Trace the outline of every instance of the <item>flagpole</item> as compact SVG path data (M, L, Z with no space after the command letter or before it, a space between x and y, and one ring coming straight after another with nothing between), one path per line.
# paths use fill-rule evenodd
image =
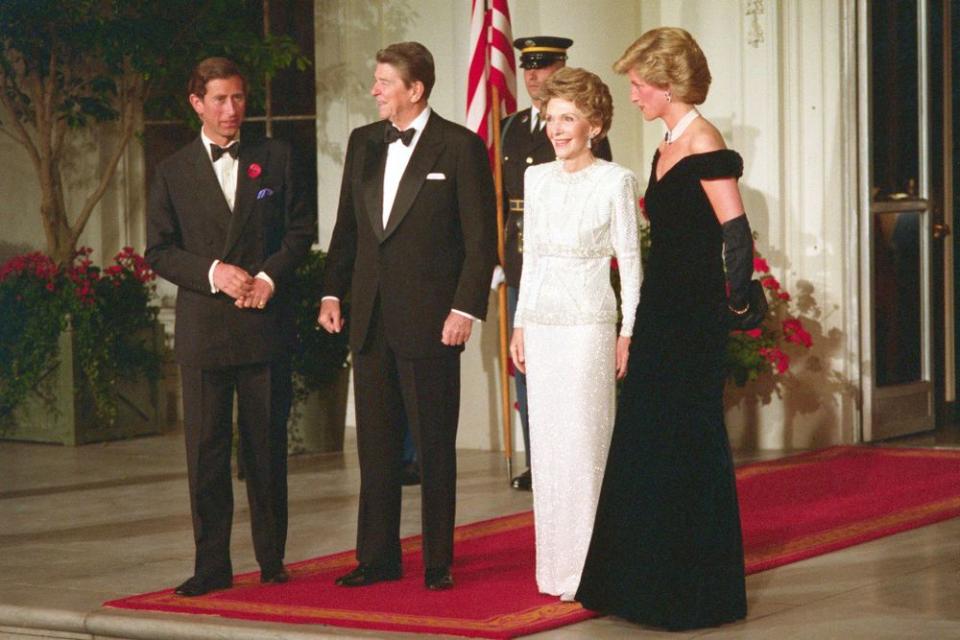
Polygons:
M513 456L510 391L509 387L508 354L507 288L505 282L498 285L500 344L500 367L504 448L509 482L513 477L512 461ZM498 86L492 85L492 110L491 114L494 157L494 178L497 208L498 252L499 261L502 269L505 265L505 252L502 159L500 132L500 99Z

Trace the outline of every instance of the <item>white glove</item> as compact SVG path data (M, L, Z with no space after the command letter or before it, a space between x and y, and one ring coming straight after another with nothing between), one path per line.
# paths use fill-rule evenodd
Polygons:
M505 273L503 269L500 265L496 265L494 270L491 281L490 287L493 291L497 291L499 288L499 286L505 282Z

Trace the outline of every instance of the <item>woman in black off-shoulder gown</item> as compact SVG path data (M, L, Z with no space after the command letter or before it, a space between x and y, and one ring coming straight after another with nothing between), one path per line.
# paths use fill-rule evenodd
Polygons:
M752 270L752 243L736 184L744 166L738 153L724 148L720 134L692 107L704 100L710 77L701 51L687 31L659 28L646 34L627 50L614 69L631 77L633 102L643 110L646 119L662 118L671 131L654 156L645 203L651 226L651 250L642 286L627 375L620 392L616 420L593 535L576 599L587 608L646 624L677 630L713 626L746 616L743 550L733 464L723 416L724 356L728 330L747 315L746 292ZM674 80L670 57L680 55L695 70L699 61L706 77L693 75L692 88ZM667 60L666 71L656 68Z

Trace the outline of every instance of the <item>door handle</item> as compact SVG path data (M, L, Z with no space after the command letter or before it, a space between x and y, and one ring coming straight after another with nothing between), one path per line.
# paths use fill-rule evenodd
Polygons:
M939 240L951 234L951 229L949 225L941 223L935 223L932 225L933 233L933 239Z

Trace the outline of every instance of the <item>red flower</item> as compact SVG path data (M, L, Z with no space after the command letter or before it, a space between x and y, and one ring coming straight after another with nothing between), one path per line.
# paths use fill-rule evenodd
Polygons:
M764 357L775 367L778 374L783 374L788 370L790 361L787 355L777 347L768 348L764 347L759 350L760 355Z
M785 291L780 291L782 292L777 293L776 297L784 301L789 301L791 298L789 293Z
M767 276L761 279L761 283L763 287L770 289L774 291L779 291L781 284L772 276Z
M754 257L753 266L754 272L761 273L769 273L770 270L767 262L764 258L760 257Z
M762 335L762 329L758 328L748 330L743 333L753 338L760 338Z
M804 346L806 348L812 347L812 338L809 333L805 330L800 320L795 318L788 318L783 321L782 326L785 339L790 342Z
M249 178L254 179L258 178L262 174L262 169L260 165L256 163L251 163L247 169L247 174Z
M648 216L645 209L645 197L640 197L638 203L639 211L645 220L650 221Z

